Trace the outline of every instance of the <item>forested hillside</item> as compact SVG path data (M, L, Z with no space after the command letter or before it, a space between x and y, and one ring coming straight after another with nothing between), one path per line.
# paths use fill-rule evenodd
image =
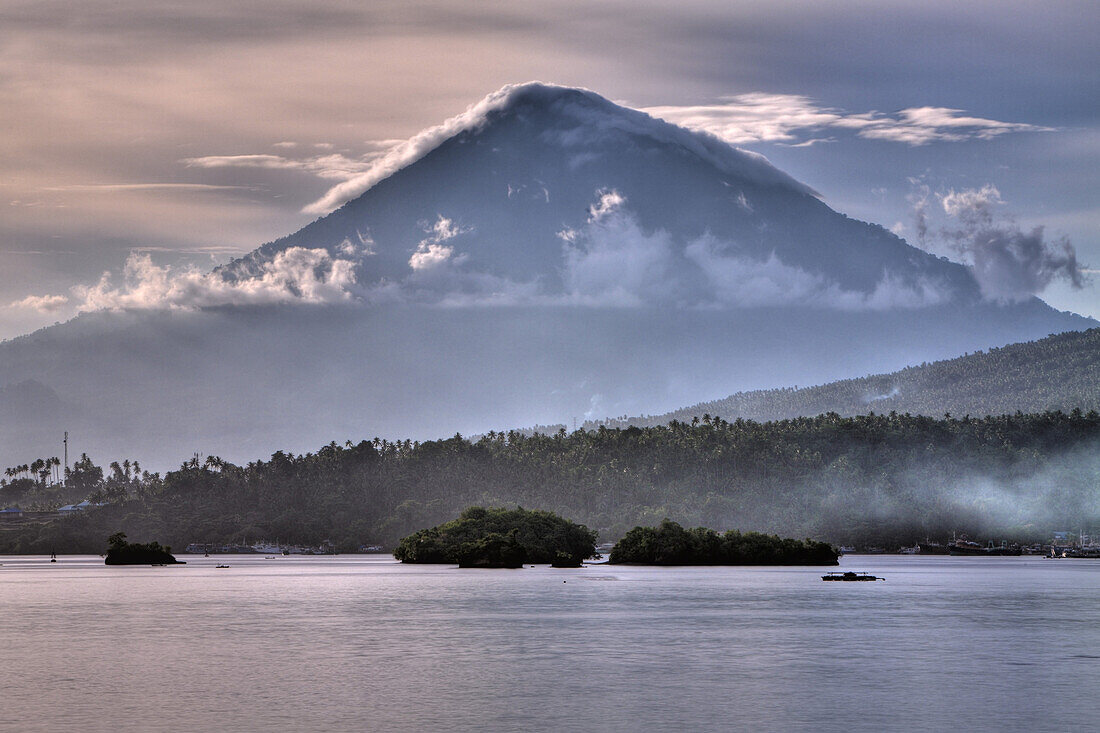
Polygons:
M164 476L115 468L103 478L86 471L95 480L90 499L107 504L70 517L0 532L0 550L9 552L102 551L106 537L120 529L136 541L156 540L178 549L189 543L277 539L287 543L316 544L329 539L345 552L365 543L393 544L408 533L446 521L468 506L517 506L550 510L599 531L601 541L615 540L636 524L655 525L666 517L685 524L817 538L840 544L910 544L926 537L943 538L958 530L977 538L1026 538L1054 530L1100 525L1100 414L1075 412L949 419L891 414L844 418L836 414L767 423L709 418L649 428L605 429L531 436L493 433L474 442L460 437L426 443L374 441L342 446L331 444L314 453L297 456L280 453L242 467L198 456Z
M986 416L1022 412L1028 413L1079 408L1086 411L1100 409L1100 328L1081 332L1066 332L1035 341L977 352L954 359L923 364L895 372L829 383L821 386L741 392L719 400L701 403L662 415L616 418L585 426L648 426L664 424L674 419L684 421L706 414L727 419L776 420L834 412L845 415L892 411L933 416L952 415Z

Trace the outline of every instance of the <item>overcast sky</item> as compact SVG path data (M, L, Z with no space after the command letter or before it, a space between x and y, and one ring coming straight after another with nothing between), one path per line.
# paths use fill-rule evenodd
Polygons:
M675 122L701 127L759 153L818 191L834 210L890 227L913 243L955 258L949 238L938 235L943 204L953 192L991 190L994 216L1026 230L1042 225L1047 239L1067 238L1085 265L1100 265L1100 7L1092 0L1078 2L747 0L500 2L382 0L341 2L96 0L0 3L0 338L70 317L66 305L52 311L47 298L96 281L104 271L119 272L130 251L149 252L159 264L217 264L309 223L327 190L363 171L387 147L459 112L504 84L535 79L583 87ZM1100 285L1077 290L1059 281L1042 295L1051 305L1100 318ZM921 239L914 211L923 204L928 230Z

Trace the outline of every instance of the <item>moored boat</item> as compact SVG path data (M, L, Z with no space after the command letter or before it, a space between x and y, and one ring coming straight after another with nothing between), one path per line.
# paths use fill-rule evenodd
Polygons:
M949 554L957 556L1018 556L1022 554L1021 548L1017 545L1010 545L1003 543L999 546L994 546L991 540L985 547L974 541L959 539L947 545Z
M850 571L841 572L839 571L833 571L822 576L822 581L845 581L849 582L862 581L867 581L886 580L881 578L865 573L858 573Z

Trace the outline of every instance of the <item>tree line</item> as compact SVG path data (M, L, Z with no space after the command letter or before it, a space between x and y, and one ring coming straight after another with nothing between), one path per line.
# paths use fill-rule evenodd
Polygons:
M889 413L844 417L836 413L769 422L703 416L656 426L534 434L491 432L474 440L460 436L428 442L375 440L325 446L303 456L283 452L243 465L195 456L164 476L143 471L133 462L114 463L105 472L84 456L69 477L68 488L105 505L77 516L0 531L0 552L102 551L103 538L119 530L143 541L155 540L174 546L266 540L313 545L329 539L341 552L376 543L392 548L402 536L442 523L470 506L531 507L554 512L597 530L601 541L615 541L636 525L657 526L666 518L686 525L818 539L838 544L898 546L960 532L978 538L1026 540L1052 530L1100 525L1097 496L1100 479L1100 415L1074 410L977 418Z

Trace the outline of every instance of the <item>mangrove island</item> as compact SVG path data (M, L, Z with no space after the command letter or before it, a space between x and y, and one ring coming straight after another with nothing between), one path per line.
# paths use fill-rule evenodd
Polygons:
M126 542L126 535L122 532L116 532L108 538L108 549L105 559L105 565L156 565L187 564L183 561L178 561L170 552L171 548L166 546L162 547L157 541L146 544Z
M728 531L722 534L704 527L686 529L677 523L666 519L657 527L636 527L629 531L612 548L609 559L612 564L683 565L838 565L839 551L828 543L811 540L796 540L753 532Z
M547 563L559 567L579 567L584 560L595 555L596 532L548 511L473 506L465 509L457 519L431 528L420 530L402 539L394 551L395 558L406 563L456 563L461 567L498 568L519 568L525 563Z

